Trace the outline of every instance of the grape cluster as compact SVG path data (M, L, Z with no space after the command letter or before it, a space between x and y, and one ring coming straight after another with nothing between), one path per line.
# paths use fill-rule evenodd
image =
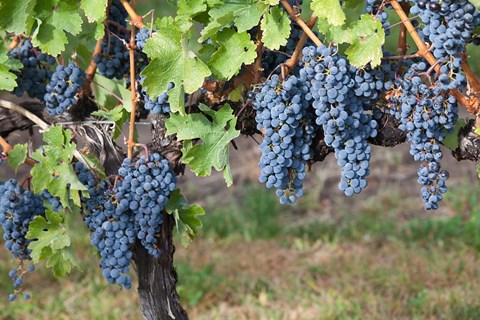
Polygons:
M465 46L472 36L472 32L480 23L480 18L479 13L473 4L466 0L415 0L410 12L414 15L419 15L424 26L420 34L426 42L433 46L433 54L437 59L448 60L451 55L457 55L464 50Z
M257 129L262 131L264 138L259 147L261 154L259 165L261 171L259 181L265 183L267 188L275 187L282 204L295 202L296 198L303 195L303 181L306 175L307 161L311 159L310 145L314 136L313 119L308 112L308 89L303 82L294 76L288 77L285 81L281 81L277 75L274 75L264 83L260 91L256 93L254 105L256 112Z
M55 72L52 75L50 82L46 88L47 93L44 96L45 103L47 107L48 112L51 116L63 114L67 108L76 104L76 96L79 89L83 85L85 74L81 69L75 66L73 62L69 62L67 66L58 65Z
M121 26L122 27L118 27L114 24L108 24L108 31L113 32L111 33L117 34L121 33L127 26L127 23L128 13L123 6L120 1L121 0L112 0L109 7L108 15L107 20L110 21L116 22L117 24Z
M91 243L98 251L100 255L100 266L102 270L102 275L106 278L109 283L115 283L123 286L128 289L131 288L131 278L129 275L130 265L133 254L130 247L135 242L136 234L133 216L130 212L118 209L120 206L119 201L116 197L116 189L110 186L104 181L97 183L92 174L80 163L76 163L75 167L79 180L88 187L89 199L82 199L89 214L84 216L84 220L91 232Z
M32 272L36 269L32 263L28 268L28 271L24 271L21 264L18 269L14 269L9 272L9 276L13 282L13 286L15 291L8 296L8 300L11 302L15 301L17 297L17 294L22 291L21 287L24 283L24 277L25 273L30 272ZM24 293L23 297L25 301L26 300L29 300L32 296L28 293Z
M442 159L442 152L439 145L445 138L447 133L452 131L458 117L458 106L455 97L448 92L425 84L419 74L425 71L427 67L426 62L411 65L405 73L403 79L398 80L393 94L389 96L390 112L401 122L400 129L407 132L407 139L410 143L410 154L421 164L418 173L418 181L422 186L421 194L427 209L437 209L438 205L447 189L446 184L448 173L441 170L440 160Z
M121 80L128 72L130 67L129 56L129 52L126 47L126 41L120 39L113 35L107 35L101 45L101 54L94 56L94 60L97 65L97 69L100 74L110 79L115 78Z
M84 220L91 232L91 244L96 247L100 254L100 265L103 275L109 283L116 283L127 288L131 288L131 278L129 274L131 260L133 254L131 248L134 243L138 239L151 255L156 257L160 255L155 236L160 232L160 227L163 221L162 212L170 194L176 187L176 178L169 165L168 161L156 153L150 155L148 159L144 156L135 162L125 159L118 172L120 178L113 187L105 181L98 182L89 170L81 163L75 163L75 170L79 179L88 189L89 197L82 200L87 211Z
M51 56L45 54L34 48L30 40L26 39L18 46L8 53L10 59L19 60L23 66L22 71L16 72L17 78L16 80L17 86L12 93L20 97L26 91L31 98L43 99L44 96L47 90L47 84L51 76L50 66L55 63L55 59Z
M16 180L11 179L0 185L0 224L4 232L3 236L6 248L11 251L14 257L25 260L30 260L31 251L27 248L31 240L25 238L28 231L29 223L37 216L43 216L45 212L42 199L30 191L24 189L18 185Z
M137 33L135 37L136 42L136 46L139 50L143 50L143 49L145 46L147 40L151 37L151 33L152 33L156 31L154 30L151 32L150 29L146 28L141 28Z
M174 87L173 83L169 83L166 91L156 98L152 99L148 94L145 88L142 87L141 94L142 92L142 96L144 103L144 108L153 114L166 114L170 113L170 105L168 101L168 91ZM143 76L140 76L140 83L143 84L144 78Z
M370 106L365 104L364 97L371 97L370 85L365 86L356 84L355 75L359 77L356 69L343 57L339 55L333 50L322 45L318 47L304 47L302 63L303 67L300 71L300 78L309 85L316 116L316 124L322 127L324 135L324 139L327 146L334 148L337 162L341 169L341 177L339 188L348 196L359 193L367 186L366 178L369 174L369 165L371 149L367 141L368 138L375 137L377 133L377 124L370 113L365 112Z
M163 221L162 212L170 194L176 187L176 178L169 165L168 161L164 159L159 154L155 153L147 157L143 156L133 164L128 158L124 160L118 174L124 179L117 189L116 198L122 198L121 204L124 211L131 210L134 214L134 219L138 229L137 237L152 256L158 257L160 252L156 245L157 240L154 236L160 232L160 227Z

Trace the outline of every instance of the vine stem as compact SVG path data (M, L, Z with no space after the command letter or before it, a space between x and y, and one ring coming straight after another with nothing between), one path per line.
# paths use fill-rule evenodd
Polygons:
M9 152L13 150L13 148L4 138L0 136L0 147L2 147L3 151L4 154L8 157ZM33 159L27 157L25 160L25 163L33 167L36 163Z
M429 48L422 40L405 12L402 7L397 0L391 0L390 3L410 34L418 49L418 54L422 57L426 59L428 63L432 66L437 73L440 73L440 66L433 55L429 50ZM468 112L474 115L478 114L480 110L479 102L477 98L470 99L466 97L457 89L451 91L459 103L465 106Z
M262 68L263 45L262 38L263 33L260 26L259 22L258 27L256 49L256 51L257 55L254 66L254 70L255 74L254 83L258 83L261 82Z
M129 0L120 0L121 3L129 15L131 19L131 24L136 27L140 29L144 27L145 26L142 16L139 16L136 12L134 8L135 5L133 3L133 7L128 1Z
M15 35L11 42L10 43L7 48L7 51L11 51L12 50L16 47L17 47L21 40L21 39L20 35Z
M397 51L398 55L402 56L406 55L407 51L407 40L406 36L407 34L407 30L405 24L402 23L399 35L398 46L398 47ZM408 3L402 3L402 7L407 16L408 16L410 9L410 4Z
M289 60L285 63L286 68L289 70L293 69L301 58L303 48L306 42L309 37L306 32L303 32L298 42L292 55ZM310 18L307 23L307 25L311 30L315 24L317 20L316 14L312 14Z
M323 44L320 40L313 32L310 27L306 24L300 16L296 14L291 6L287 0L280 0L281 3L287 12L290 16L302 29L307 35L315 44L315 45L319 46Z
M471 68L468 62L466 54L462 54L462 68L465 73L465 74L473 92L475 93L479 93L480 91L480 82Z
M94 57L101 54L101 45L103 41L103 38L102 38L98 40L97 40L95 48L93 52L91 60L89 65L86 70L86 78L91 81L94 77L96 72L97 65L95 61L94 62Z
M20 114L28 119L38 126L44 131L49 129L50 125L31 112L20 106L12 102L6 100L0 99L0 107L16 112ZM91 167L84 159L82 155L78 150L74 150L73 155L77 160L83 163L88 167ZM26 163L32 166L35 164L35 160L28 161L28 157Z
M128 150L127 154L129 159L133 159L133 151L135 144L134 138L135 130L135 123L137 100L136 84L135 55L135 38L136 24L132 23L131 27L130 42L129 46L130 62L130 81L131 97L132 105L130 117L129 132L129 136L127 144ZM135 6L135 0L133 0L133 6ZM121 0L122 3L127 1L125 0ZM131 21L133 22L133 16Z

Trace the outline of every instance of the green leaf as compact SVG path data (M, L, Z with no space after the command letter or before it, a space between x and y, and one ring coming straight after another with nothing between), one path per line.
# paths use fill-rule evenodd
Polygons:
M346 17L338 0L312 0L311 4L311 8L315 15L321 20L326 20L330 25L335 26L340 26L345 23Z
M17 34L25 33L29 34L35 21L33 18L33 13L35 5L37 1L35 0L17 0L13 1L5 0L0 2L0 29L4 29L10 32Z
M4 90L11 91L15 88L17 87L16 79L17 77L14 73L10 72L10 67L4 64L0 64L0 90Z
M20 164L24 163L27 156L27 144L16 144L12 150L8 153L8 162L13 169L14 169L16 173Z
M37 3L35 7L37 22L37 26L33 33L32 42L35 47L39 47L43 52L48 53L54 56L58 55L65 50L65 46L68 42L66 32L72 35L76 35L81 32L83 22L81 17L78 12L79 10L79 3L75 0L46 0Z
M231 29L223 29L215 38L215 42L219 44L219 48L213 55L208 63L208 65L216 78L227 80L237 74L243 64L248 64L253 63L257 55L255 44L250 39L250 35L246 32L238 33Z
M185 18L190 19L192 19L197 15L206 11L207 10L207 6L204 2L204 0L181 0L179 1L178 2L178 9L177 14L180 18L185 19Z
M97 156L93 153L82 153L83 157L83 158L89 167L98 174L98 177L103 180L107 177L103 169L103 167L100 161Z
M31 255L34 262L37 263L42 260L47 260L47 266L53 269L55 276L62 276L69 272L76 263L72 256L68 252L71 241L65 226L63 217L51 210L47 208L45 216L37 216L30 222L26 238L32 240L28 248L32 250Z
M167 17L160 20L158 24L158 31L153 34L151 38L147 40L144 51L151 60L150 64L143 70L142 74L146 77L144 81L143 86L147 89L147 93L153 98L157 97L167 90L168 84L173 81L175 87L169 91L169 101L172 111L184 114L184 93L192 93L201 87L205 78L212 74L209 69L187 46L185 36L181 31L179 25L171 17Z
M108 4L108 0L81 0L80 5L90 23L98 21L103 21L106 17L106 9Z
M64 130L60 127L53 126L44 133L44 141L47 143L43 146L43 150L37 150L32 154L32 158L39 162L31 169L33 189L35 193L41 193L45 188L54 196L58 197L61 203L64 208L70 208L70 198L76 206L81 206L79 192L87 190L85 186L79 181L75 173L71 164L76 146L71 140L71 134L69 130ZM67 183L70 184L70 189L66 187Z
M356 67L362 67L369 63L374 67L380 64L383 56L382 47L385 41L385 33L380 21L372 15L364 14L358 22L354 24L351 29L352 37L351 45L345 52L351 64Z
M257 0L225 0L223 3L216 6L209 11L210 21L208 25L202 30L200 39L198 41L201 43L215 35L218 30L228 27L233 23L236 27L238 32L245 32L258 24L262 16L269 7L268 3Z
M233 114L231 107L227 104L216 112L201 103L198 108L210 117L208 118L202 113L189 114L185 116L173 114L166 121L166 126L169 134L177 134L178 140L187 140L200 139L201 143L182 149L183 155L182 159L183 163L188 164L193 172L200 176L207 176L211 174L211 167L214 167L217 171L224 170L224 177L228 187L233 183L229 163L229 145L232 140L240 135L240 131L235 129L237 119Z
M480 10L480 0L470 0L471 3L479 10Z
M476 169L478 177L480 178L480 162L478 165L477 163Z
M453 151L457 149L459 145L458 137L459 131L467 125L467 122L463 119L459 119L455 125L454 128L453 132L447 134L442 144L449 149Z
M204 209L198 205L189 205L186 199L185 199L178 188L170 194L169 199L165 207L167 212L175 217L177 229L181 238L181 243L185 248L191 243L198 234L199 230L202 226L202 221L198 216L206 215Z
M291 30L290 25L290 21L285 11L278 7L272 7L268 13L263 18L261 24L261 28L263 32L262 39L263 42L266 47L272 50L278 50L282 46L286 45Z

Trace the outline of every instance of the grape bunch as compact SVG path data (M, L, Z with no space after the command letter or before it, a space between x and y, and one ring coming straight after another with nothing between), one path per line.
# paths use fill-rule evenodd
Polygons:
M170 113L170 105L168 101L168 91L174 87L173 83L169 83L166 91L161 94L161 95L154 99L151 98L143 86L141 91L142 95L142 99L144 102L144 108L153 114L166 114ZM142 85L145 78L146 77L140 76L140 82Z
M123 6L119 0L112 0L110 4L108 13L107 22L110 21L117 23L121 27L118 27L114 24L108 23L108 30L109 31L115 34L120 34L127 27L127 23L128 13Z
M106 35L101 45L101 54L95 55L94 60L97 65L97 71L102 75L110 79L115 78L121 80L128 72L130 67L129 56L129 52L126 46L127 42L126 40L122 40L113 35Z
M5 247L11 252L14 257L25 260L30 260L30 250L28 246L31 240L25 238L28 231L29 223L37 216L43 216L45 212L42 199L30 191L24 189L18 185L16 180L11 179L0 185L0 224L4 232Z
M145 46L146 42L151 36L151 34L155 32L155 30L151 31L147 28L141 28L137 33L135 37L136 45L136 46L139 50L143 50L143 49Z
M315 110L316 124L323 128L324 140L327 146L334 148L337 162L341 169L341 177L339 188L348 196L359 193L367 186L366 178L369 174L369 165L371 149L366 139L375 137L377 133L377 124L370 113L364 112L371 106L361 97L369 97L370 86L356 85L355 79L357 71L345 58L339 55L333 50L322 45L318 47L306 47L303 51L302 68L300 72L300 78L308 84L313 101L312 105Z
M76 96L80 88L83 84L85 76L85 73L72 62L69 62L67 66L58 65L55 72L52 75L50 82L46 88L47 92L44 97L45 103L47 107L49 115L52 116L62 114L71 106L76 104Z
M442 159L442 152L439 145L445 138L447 133L452 131L454 126L458 119L458 106L455 97L441 87L432 87L424 83L419 75L426 70L427 66L424 61L409 67L405 73L403 78L398 80L393 94L389 96L390 112L401 122L400 129L407 132L407 139L410 143L410 152L415 161L421 162L418 172L418 181L422 186L421 193L427 210L438 208L438 204L443 198L443 194L447 191L446 182L448 172L441 170L440 160Z
M47 85L52 74L49 67L55 63L55 58L41 52L37 49L33 47L31 41L26 38L21 44L9 52L9 58L11 59L20 61L23 66L22 70L16 73L17 77L16 81L18 86L12 92L20 98L26 91L31 98L36 98L42 100L47 90Z
M295 202L296 198L303 195L303 181L306 176L307 161L311 159L311 151L310 146L314 136L313 119L308 112L308 89L302 81L294 76L288 77L285 81L281 81L277 75L273 76L263 84L261 90L255 94L254 108L256 112L257 129L263 132L263 140L259 147L261 154L259 165L261 171L259 179L269 189L274 187L277 189L276 193L280 198L282 204Z
M457 55L464 51L465 46L472 36L472 32L480 23L480 16L478 11L473 4L466 0L446 0L442 1L420 0L416 0L414 5L411 9L411 13L419 16L424 26L421 30L420 34L425 41L433 46L433 53L436 58L445 61L449 59L451 55Z
M131 210L134 215L134 219L138 229L137 237L148 252L153 256L158 257L161 253L156 245L157 241L155 237L159 232L163 219L162 212L170 194L176 187L176 178L167 160L163 159L159 154L155 153L147 157L143 156L134 163L129 159L124 160L118 173L123 179L122 183L118 186L116 195L117 199L122 198L124 202L123 211Z
M84 220L91 233L91 243L98 251L100 255L100 266L102 270L102 274L109 283L115 283L123 286L128 289L131 288L130 265L133 254L131 250L131 246L135 241L137 233L135 229L134 218L132 213L123 209L123 203L126 199L120 199L116 197L116 188L111 187L104 181L97 183L93 175L86 169L82 163L75 163L75 170L80 181L88 187L89 198L82 198L88 213L84 216Z

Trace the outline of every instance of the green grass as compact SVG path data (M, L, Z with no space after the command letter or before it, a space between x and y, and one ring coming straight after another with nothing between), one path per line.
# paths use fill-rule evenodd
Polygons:
M322 211L321 207L314 208L280 207L273 192L257 187L248 188L224 205L211 198L207 203L203 229L200 237L187 250L178 246L175 262L179 277L178 291L192 319L449 319L480 319L479 276L480 240L477 234L480 227L479 191L464 185L451 189L443 205L449 214L439 217L437 213L415 213L417 199L403 199L396 190L389 190L352 208L343 204L343 199L339 199L333 204L338 210L329 214L300 214L306 212ZM106 284L97 267L98 261L91 251L82 226L72 235L82 272L75 272L64 280L56 280L42 266L27 278L27 286L32 294L32 301L9 303L0 300L0 319L139 319L138 298L134 290L126 291ZM3 248L0 252L0 290L6 294L12 289L7 273L14 265Z

